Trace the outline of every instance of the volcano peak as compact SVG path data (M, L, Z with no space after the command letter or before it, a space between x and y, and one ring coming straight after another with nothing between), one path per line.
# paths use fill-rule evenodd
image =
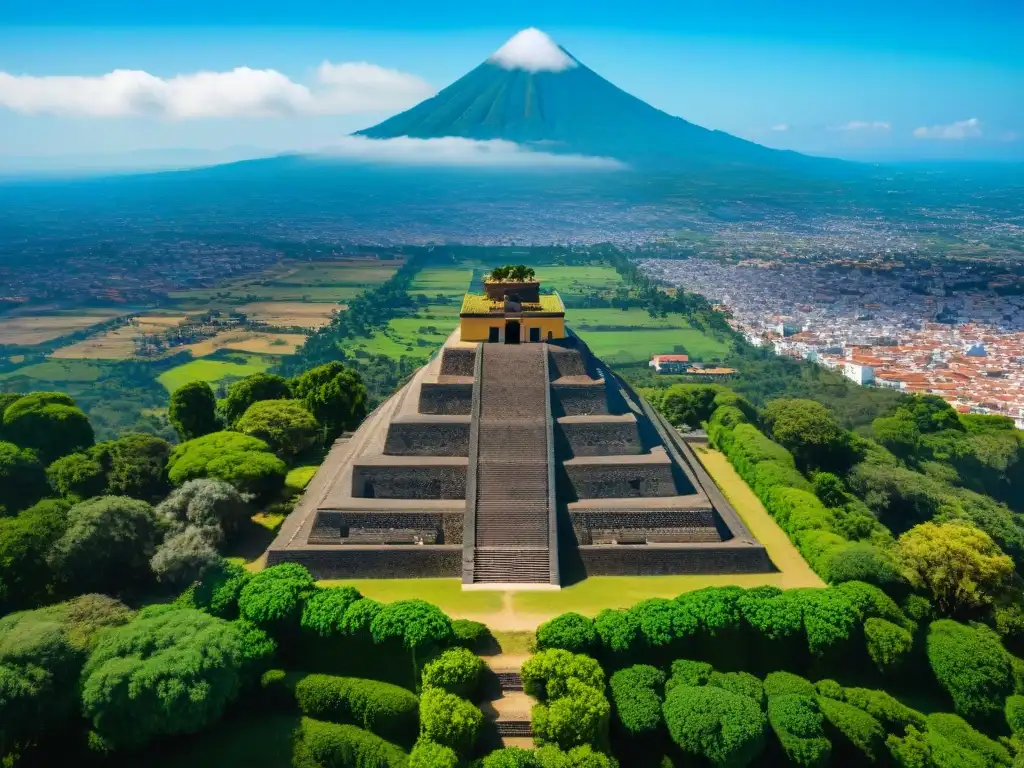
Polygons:
M533 73L545 71L550 72L560 72L577 66L576 61L570 56L546 34L537 28L531 27L519 32L511 38L490 57L488 61L508 70L520 69Z

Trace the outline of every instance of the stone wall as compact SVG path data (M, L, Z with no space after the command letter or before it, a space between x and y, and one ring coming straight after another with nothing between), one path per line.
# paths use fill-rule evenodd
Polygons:
M626 422L621 421L611 422L593 421L595 422L558 422L556 433L561 458L577 456L633 455L642 453L644 449L637 426L636 421Z
M580 546L579 553L587 576L610 575L658 575L764 573L777 571L760 544L743 545L727 544L682 544L677 546L653 545L630 545Z
M442 352L440 374L450 376L467 376L471 377L474 375L476 348L452 347L445 347Z
M570 416L596 414L605 414L609 413L605 383L600 381L593 384L553 384L552 389L552 409L555 416Z
M678 494L671 465L667 462L663 464L603 464L563 465L569 484L568 490L572 496L578 499L653 497L673 496Z
M471 407L473 387L473 383L441 383L423 382L421 386L419 408L419 412L425 414L448 415L470 415Z
M318 511L307 544L340 544L342 535L349 528L363 528L432 530L438 532L437 544L462 544L464 511L460 509L452 512L418 511L407 512L395 511L338 511L324 510Z
M464 499L466 490L466 465L435 465L409 466L357 465L353 466L353 496L359 498L428 499Z
M457 577L461 573L462 547L458 545L401 545L374 547L375 546L354 546L334 547L300 547L270 550L267 557L267 567L285 562L293 562L305 566L316 579L381 578L412 578Z
M470 422L437 422L425 421L394 421L389 425L384 454L390 455L468 456Z
M556 344L549 344L550 379L554 380L566 376L583 376L588 375L586 362L580 350Z
M570 510L569 517L578 543L585 546L592 543L591 530L626 530L642 532L657 529L675 529L688 536L690 541L720 541L721 537L716 526L716 515L709 505L704 509L670 509L646 510L642 508L614 510Z

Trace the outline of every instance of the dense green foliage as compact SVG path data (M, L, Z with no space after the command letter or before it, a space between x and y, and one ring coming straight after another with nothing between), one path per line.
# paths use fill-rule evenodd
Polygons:
M256 659L250 658L244 630L237 625L192 609L160 606L159 610L149 609L124 626L103 634L82 672L82 710L92 725L95 737L107 748L137 747L158 736L193 732L209 726L219 718L227 705L237 697Z
M538 745L552 744L566 751L584 745L599 748L607 744L610 713L610 705L603 693L603 687L599 689L586 684L575 678L569 678L567 682L564 694L543 704L535 705L532 712L532 728L535 741Z
M335 636L341 633L346 612L352 604L361 599L360 593L352 587L341 586L319 589L313 593L305 603L301 618L301 626L325 638Z
M667 694L663 709L665 721L672 739L689 756L706 760L712 765L741 767L749 764L763 751L766 716L752 699L719 688L707 686L703 687L678 686Z
M358 372L336 361L332 361L312 368L294 378L291 383L293 395L303 402L306 408L324 428L327 442L333 440L345 430L354 429L367 413L367 391Z
M171 393L168 417L182 441L192 440L217 431L219 425L216 413L216 401L213 390L208 383L201 381L186 384Z
M242 433L266 442L274 452L283 457L290 458L314 446L319 440L320 427L315 418L299 400L280 399L278 400L261 400L252 404L236 422L235 428Z
M831 754L832 744L826 736L824 727L825 721L817 702L813 696L795 694L787 694L769 697L767 709L768 720L783 752L790 764L805 767L827 765Z
M67 525L67 511L70 505L64 501L44 500L14 517L0 517L0 614L10 610L30 608L40 604L45 600L53 585L54 575L48 560L52 546L63 534Z
M457 753L450 748L428 740L420 740L414 746L409 755L409 768L459 768L459 758Z
M608 680L617 721L632 736L642 736L659 732L663 722L661 710L662 696L666 678L663 672L656 668L648 665L637 665L616 671Z
M466 699L475 700L480 684L485 665L481 658L469 650L462 648L452 648L443 652L435 659L424 666L422 677L422 688L439 688Z
M384 682L319 674L303 675L294 682L294 694L297 705L304 714L319 720L356 725L394 743L410 746L416 740L419 729L419 701L416 695L400 687Z
M47 493L47 475L33 450L20 448L15 444L7 442L0 442L0 517L14 514L32 505Z
M536 653L522 665L521 674L525 692L540 701L553 700L567 694L569 679L575 679L593 688L601 690L604 686L604 673L599 663L591 657L559 649L550 649Z
M438 688L426 688L420 698L420 737L448 747L461 755L467 755L476 743L484 720L483 713L471 703L455 695Z
M303 718L296 741L293 765L297 768L406 768L409 756L399 747L369 732L352 725L346 725L323 722L308 718Z
M240 492L265 497L280 490L283 486L287 468L284 462L269 452L269 447L264 441L235 432L213 432L180 444L170 454L167 466L168 476L173 485L181 485L190 480L205 478L219 479L232 485Z
M234 429L236 423L254 402L285 399L291 397L291 390L287 380L274 374L258 373L246 377L233 383L228 387L226 396L219 404L224 424Z
M930 626L927 639L928 659L936 679L953 701L955 711L972 722L983 723L1001 718L1006 697L1014 691L1014 679L1011 659L992 630L981 626L967 626L951 620L938 620Z
M597 641L597 633L593 621L577 613L569 613L562 614L538 627L536 634L538 648L542 650L550 648L559 648L576 653L586 653L594 649Z
M273 632L299 625L305 600L313 593L315 586L314 579L305 568L291 563L284 563L260 571L247 581L238 596L238 607L241 617Z
M6 406L0 425L0 441L12 443L20 448L33 450L43 464L47 465L60 457L86 449L94 443L94 433L87 417L76 405L74 400L66 394L54 392L36 392L22 396Z

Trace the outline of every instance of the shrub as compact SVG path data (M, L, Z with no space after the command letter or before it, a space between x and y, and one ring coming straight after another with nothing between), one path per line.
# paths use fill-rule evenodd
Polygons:
M574 678L589 686L598 690L603 690L605 682L604 672L597 661L587 656L573 653L559 649L551 649L539 652L523 663L521 673L524 689L527 694L541 701L556 699L567 694L569 678Z
M180 444L172 451L167 464L168 477L174 485L181 485L190 480L205 478L219 479L234 486L239 492L256 496L268 496L279 491L283 487L287 469L283 461L270 453L267 444L261 440L234 432L214 432Z
M818 706L826 721L826 731L831 737L837 760L846 759L845 765L857 762L879 762L885 753L885 730L875 718L862 710L831 697L823 696L818 699Z
M714 765L743 767L758 758L764 747L764 733L767 721L764 714L755 702L748 698L714 687L677 686L667 695L663 710L665 721L673 740L684 752L693 757L705 759Z
M481 651L494 639L489 629L484 623L463 619L452 620L453 643L470 651Z
M285 458L292 457L310 448L317 443L320 429L316 420L303 404L297 400L262 400L253 403L236 423L235 428L240 432L265 441L275 453Z
M349 607L362 597L357 590L349 586L339 586L315 590L304 605L301 618L301 626L324 638L343 634L344 616Z
M94 441L94 434L88 419L67 394L52 392L37 392L22 396L6 407L0 426L0 440L34 452L43 466L47 466L60 457L79 452L91 446Z
M916 628L914 622L910 621L896 603L889 596L876 586L862 582L852 581L838 585L834 590L839 594L848 599L853 606L858 619L862 621L871 618L880 618L896 624L909 632Z
M47 476L55 487L60 484L72 490L89 492L91 496L103 491L103 484L94 482L91 463L82 468L80 458L86 458L81 454L74 454L51 465L59 467L55 477L45 470L32 450L20 448L9 442L0 442L0 518L6 513L11 515L33 504L48 493Z
M705 662L680 659L672 662L670 677L665 686L666 695L673 689L679 686L696 687L706 685L714 671L712 665Z
M202 529L190 526L180 532L168 537L157 549L150 561L150 567L160 582L181 585L190 584L201 578L206 571L214 567L220 562L220 558L209 537Z
M824 734L824 720L815 698L808 696L790 694L770 697L768 704L768 719L783 751L791 764L798 766L823 766L827 764L831 755L831 743Z
M594 625L602 647L605 651L615 654L630 654L635 650L641 636L640 623L635 614L630 611L611 609L605 609L598 613L594 621Z
M816 692L814 685L806 679L797 675L783 671L776 671L766 676L764 683L764 690L768 697L787 695L814 696Z
M844 689L846 703L858 708L872 716L882 723L887 732L902 732L910 726L923 730L926 726L926 721L923 714L905 705L884 691L852 687Z
M79 501L101 495L105 492L107 485L106 473L101 463L87 453L73 453L58 459L48 466L45 473L51 487L61 496L75 501ZM39 489L38 478L40 467L32 454L21 452L24 457L16 466L16 471L10 472L11 480L15 482L25 482L19 478L35 477L37 492ZM11 443L0 443L0 478L7 479L5 470L11 464L4 451L6 445L17 450ZM0 502L7 498L9 484L6 482L1 485L5 490L4 496L0 497ZM18 505L7 501L7 506L12 509L21 509ZM33 501L43 494L40 492Z
M952 700L957 713L974 722L994 721L1001 717L1005 698L1015 690L1010 656L1003 647L994 631L982 626L968 626L949 620L938 620L930 626L927 638L927 655L936 679Z
M815 688L820 696L839 701L844 701L844 692L842 687L837 681L829 679L824 679L815 683Z
M458 756L451 748L426 740L420 740L415 745L409 755L409 768L458 768L460 761Z
M335 361L308 370L291 381L291 387L295 397L303 401L306 407L326 430L327 441L333 440L345 430L355 428L366 414L367 392L358 372Z
M564 752L552 746L542 746L535 751L538 768L618 768L617 761L605 754L594 750L588 745L583 745Z
M654 667L646 665L636 665L616 672L610 678L609 685L618 720L632 737L656 733L662 725L662 692L665 682L665 674Z
M75 505L68 510L67 526L62 536L54 543L49 560L66 585L77 593L92 592L116 593L128 587L149 581L151 577L149 562L161 537L158 521L150 505L145 502L124 497L98 497Z
M191 526L216 532L215 541L235 534L252 515L249 506L233 486L220 480L200 479L189 481L172 491L168 497L156 507L157 514L179 530Z
M258 373L246 377L230 385L227 390L227 395L220 405L226 425L233 428L236 422L248 409L254 402L273 400L279 400L288 398L292 395L287 380L277 375L264 373Z
M1006 700L1004 710L1007 724L1013 733L1017 734L1024 731L1024 695L1016 694L1009 696Z
M409 599L386 604L373 619L370 628L374 642L383 643L389 640L398 640L407 649L415 654L433 647L442 647L450 643L453 636L450 618L437 607L425 601L417 599Z
M0 615L11 610L31 607L47 600L54 575L47 559L54 542L60 538L66 529L69 505L66 501L49 499L41 501L14 517L5 518L0 515Z
M352 725L341 725L303 718L296 739L294 765L306 768L405 768L408 764L408 755L398 747L371 733Z
M373 620L384 607L381 603L365 597L352 603L346 610L339 628L347 636L354 639L367 642L372 639L370 629Z
M651 598L635 604L630 610L640 629L640 634L647 647L654 650L664 649L673 644L680 634L680 627L676 624L683 616L683 611L677 602L660 598ZM688 627L690 635L697 630L695 617L692 621L692 627ZM686 618L691 615L686 613Z
M485 665L480 657L463 648L450 648L424 667L422 677L422 688L439 688L466 699L473 700L478 692L481 677Z
M712 673L707 685L724 689L736 694L746 696L756 702L760 707L764 707L765 697L764 686L758 678L752 674L743 671L722 673L717 671Z
M96 445L91 452L105 467L109 493L127 496L153 502L165 496L168 488L165 470L171 447L167 441L154 435L138 433L128 433L113 441L109 441Z
M885 588L902 582L902 578L894 561L888 553L872 544L864 541L856 541L845 543L829 551L820 563L820 572L824 579L833 585L851 581L859 581Z
M853 636L858 624L856 606L838 590L806 588L795 591L803 613L803 622L809 650L816 655L823 655L830 651L841 650L846 647Z
M535 742L540 746L552 743L565 751L583 745L600 746L607 743L610 705L601 690L585 684L576 679L568 679L565 695L546 704L535 705L532 712L532 725Z
M317 719L356 725L392 742L411 745L416 739L419 726L419 701L415 695L401 687L379 681L319 674L309 674L298 680L294 685L295 699L302 713Z
M450 748L460 755L468 755L473 749L483 725L483 715L479 708L466 700L438 688L429 688L423 691L420 701L420 737Z
M910 655L913 647L913 637L909 632L887 620L878 618L868 618L864 625L864 630L868 654L881 672L886 673L891 673L899 669Z
M253 575L243 587L238 600L240 615L260 627L278 630L286 629L298 626L305 600L314 592L315 581L306 569L293 563L285 563L268 568Z
M964 720L956 715L948 713L934 713L927 716L927 724L929 733L937 733L961 749L972 751L983 756L987 765L1000 766L1009 766L1013 761L1010 754L1003 745L989 738L972 727Z
M257 660L247 656L247 649L260 648L264 653L272 645L247 643L244 628L193 609L160 606L157 610L143 613L127 624L103 634L83 670L81 696L83 713L91 723L97 738L110 749L138 747L157 737L198 731L217 721L228 704L238 696L248 671L254 671Z
M184 606L197 608L220 618L233 619L238 618L238 601L242 590L252 576L239 564L221 560L216 566L205 572L201 580L179 598L179 602Z
M775 587L757 587L746 591L739 597L738 606L745 621L762 637L768 640L779 641L789 640L803 632L803 614L798 593L794 591L784 592Z
M596 647L598 636L594 625L594 621L579 614L570 612L556 617L540 625L536 632L538 649L560 648L575 653L588 653Z

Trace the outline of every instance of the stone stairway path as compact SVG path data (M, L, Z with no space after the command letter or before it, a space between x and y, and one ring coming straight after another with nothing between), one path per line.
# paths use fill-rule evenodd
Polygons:
M499 687L494 698L481 704L481 708L487 718L493 721L497 733L501 738L504 746L517 746L532 749L532 735L531 714L535 700L524 692L520 672L522 660L529 657L512 657L498 656L485 660L497 679Z
M479 388L480 405L477 455L471 458L471 471L476 471L474 583L550 583L551 577L549 546L549 467L547 384L547 344L504 345L486 344L481 347L482 361Z

